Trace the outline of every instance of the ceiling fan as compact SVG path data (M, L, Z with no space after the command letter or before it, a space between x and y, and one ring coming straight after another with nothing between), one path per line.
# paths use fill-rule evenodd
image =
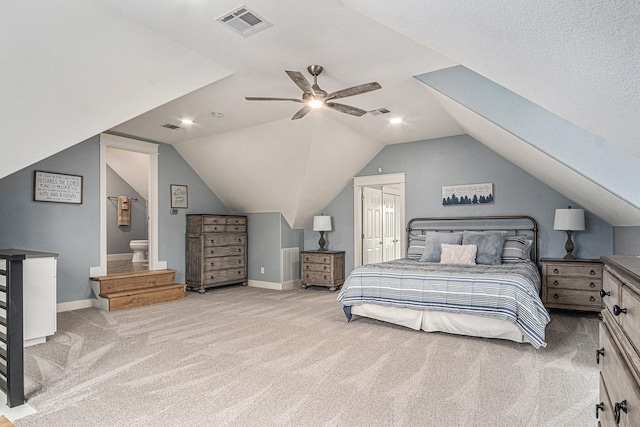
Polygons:
M328 93L320 88L317 83L317 76L322 73L323 67L319 65L310 65L307 69L314 79L314 83L312 86L301 72L288 70L284 71L303 92L302 99L292 98L254 97L245 97L246 100L253 101L291 101L306 104L291 118L294 120L302 118L313 109L325 106L337 111L359 117L367 113L367 111L351 106L334 102L333 100L347 97L369 92L381 88L380 84L376 82L367 83L330 93Z

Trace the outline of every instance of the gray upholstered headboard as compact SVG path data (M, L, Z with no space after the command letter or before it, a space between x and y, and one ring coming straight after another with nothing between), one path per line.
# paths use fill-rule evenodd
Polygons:
M407 243L409 244L411 235L419 234L423 234L429 231L449 232L469 230L477 231L494 230L503 230L507 231L512 235L524 235L533 240L532 249L532 259L538 265L538 242L537 237L538 229L537 222L532 217L523 215L517 215L515 216L486 216L452 217L414 218L409 221L406 229L408 234Z

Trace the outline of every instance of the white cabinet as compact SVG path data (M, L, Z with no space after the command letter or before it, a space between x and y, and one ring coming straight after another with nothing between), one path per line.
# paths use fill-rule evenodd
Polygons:
M27 256L23 263L23 317L24 345L27 346L46 342L46 337L54 334L57 328L56 304L57 272L57 255L53 254L25 251Z

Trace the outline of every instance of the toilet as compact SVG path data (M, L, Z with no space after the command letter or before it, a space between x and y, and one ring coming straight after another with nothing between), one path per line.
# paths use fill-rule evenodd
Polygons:
M148 240L130 240L130 247L133 252L132 262L143 262L147 260Z

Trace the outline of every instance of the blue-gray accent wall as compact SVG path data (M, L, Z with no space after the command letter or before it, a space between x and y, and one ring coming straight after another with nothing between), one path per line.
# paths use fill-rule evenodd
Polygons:
M107 195L113 197L107 200L107 254L123 254L132 252L129 245L131 240L146 240L148 236L147 211L147 201L137 192L119 175L114 171L111 167L107 166ZM117 221L118 219L118 203L117 196L126 196L130 197L130 224L126 226L119 226Z
M613 236L614 244L614 254L621 255L633 255L640 256L640 227L614 227L614 232Z
M357 176L376 175L379 167L386 173L405 173L406 220L416 217L468 216L489 215L530 215L537 220L539 227L539 251L542 257L563 257L566 233L553 230L555 208L580 207L545 184L469 136L462 135L451 137L386 146ZM348 185L321 211L326 215L332 215L334 229L325 235L330 250L346 250L346 273L350 272L354 266L353 253L353 185ZM576 248L574 254L581 258L598 258L602 255L613 253L613 231L610 225L586 211L586 231L574 233L573 238ZM441 187L447 185L481 183L490 182L494 184L495 202L487 205L442 206ZM305 228L304 249L317 249L319 236L310 225Z
M99 238L100 234L99 209L99 137L96 136L4 178L0 179L0 198L4 201L0 205L0 247L35 250L58 253L57 292L58 303L87 299L94 297L90 287L89 268L99 265ZM169 268L177 270L176 282L184 284L186 213L230 213L223 203L192 169L173 147L167 144L159 144L158 168L159 174L159 260L166 260ZM83 203L78 205L37 202L33 201L33 170L42 170L83 176ZM170 184L188 185L189 209L178 209L176 216L170 213Z

